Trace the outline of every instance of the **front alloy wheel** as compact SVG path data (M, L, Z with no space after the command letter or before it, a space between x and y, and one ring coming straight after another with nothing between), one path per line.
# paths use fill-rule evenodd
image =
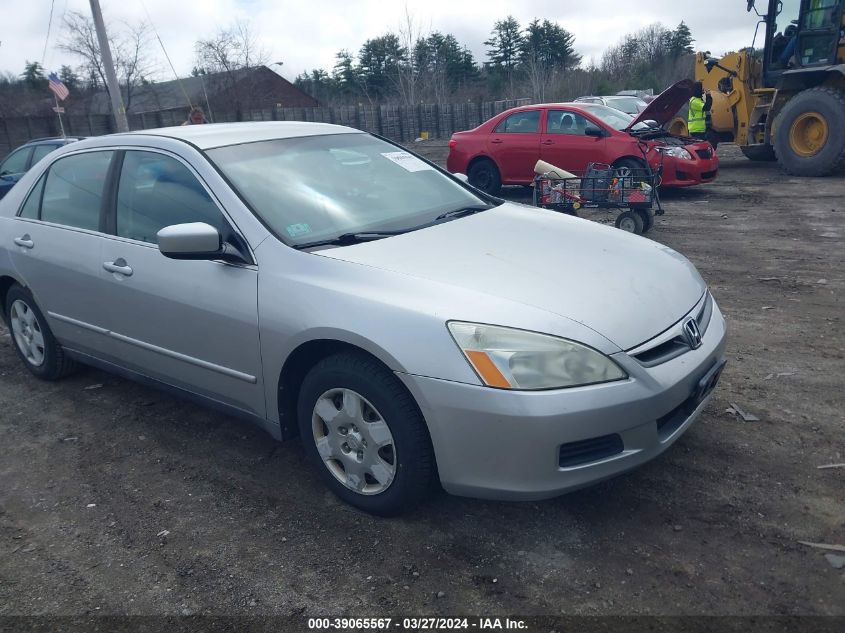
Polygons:
M359 494L368 495L378 494L386 490L392 483L396 474L396 459L394 439L389 428L381 415L373 405L358 393L350 389L337 388L329 390L322 394L314 406L312 418L312 431L317 450L325 466L336 479L347 488Z

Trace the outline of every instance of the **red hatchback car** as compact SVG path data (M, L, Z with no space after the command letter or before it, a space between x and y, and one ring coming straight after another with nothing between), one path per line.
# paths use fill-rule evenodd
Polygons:
M694 83L684 79L666 90L636 118L604 105L583 103L544 104L519 107L501 113L473 130L454 133L450 141L447 168L451 173L465 173L472 185L495 196L502 184L530 185L534 177L534 167L538 159L579 175L593 162L613 165L623 176L629 170L662 167L661 185L669 187L682 187L713 181L718 173L718 158L709 142L670 134L662 128L689 99Z

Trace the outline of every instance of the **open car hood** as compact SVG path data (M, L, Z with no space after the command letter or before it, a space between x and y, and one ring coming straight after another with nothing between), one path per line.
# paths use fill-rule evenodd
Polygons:
M689 79L684 79L674 84L661 93L641 112L634 118L625 130L629 130L638 123L648 120L654 120L661 126L668 124L679 110L685 105L694 94L695 82Z

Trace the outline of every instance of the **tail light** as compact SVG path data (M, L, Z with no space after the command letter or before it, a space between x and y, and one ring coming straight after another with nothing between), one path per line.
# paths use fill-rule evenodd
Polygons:
M454 139L450 139L448 146L450 150L455 148L457 145L457 141Z

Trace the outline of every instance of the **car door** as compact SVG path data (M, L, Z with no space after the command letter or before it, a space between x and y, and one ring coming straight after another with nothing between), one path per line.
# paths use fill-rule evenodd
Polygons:
M588 126L597 126L579 113L572 110L555 108L548 110L540 143L540 156L542 160L580 176L590 162L604 162L606 158L606 141L604 137L587 136L585 132Z
M108 342L104 332L101 299L95 292L96 283L100 276L100 250L103 240L104 219L103 213L104 190L114 151L88 151L65 156L54 162L35 184L11 225L12 230L2 238L9 240L12 262L22 281L31 291L57 339L66 346L81 352L99 354L108 349Z
M257 303L257 267L251 264L235 264L203 260L191 261L168 259L157 249L157 231L166 226L201 221L216 227L229 242L239 242L248 254L246 246L203 183L185 162L171 155L154 151L128 150L124 153L116 186L110 239L104 240L100 261L101 294L105 303L106 325L113 339L113 356L130 369L264 418L265 406L259 347Z
M21 177L27 170L30 164L30 160L33 150L32 146L17 149L4 159L0 166L0 198L2 198Z
M500 121L488 139L488 152L499 168L502 182L506 184L527 184L533 181L534 173L534 166L539 157L540 129L541 109L515 112Z

